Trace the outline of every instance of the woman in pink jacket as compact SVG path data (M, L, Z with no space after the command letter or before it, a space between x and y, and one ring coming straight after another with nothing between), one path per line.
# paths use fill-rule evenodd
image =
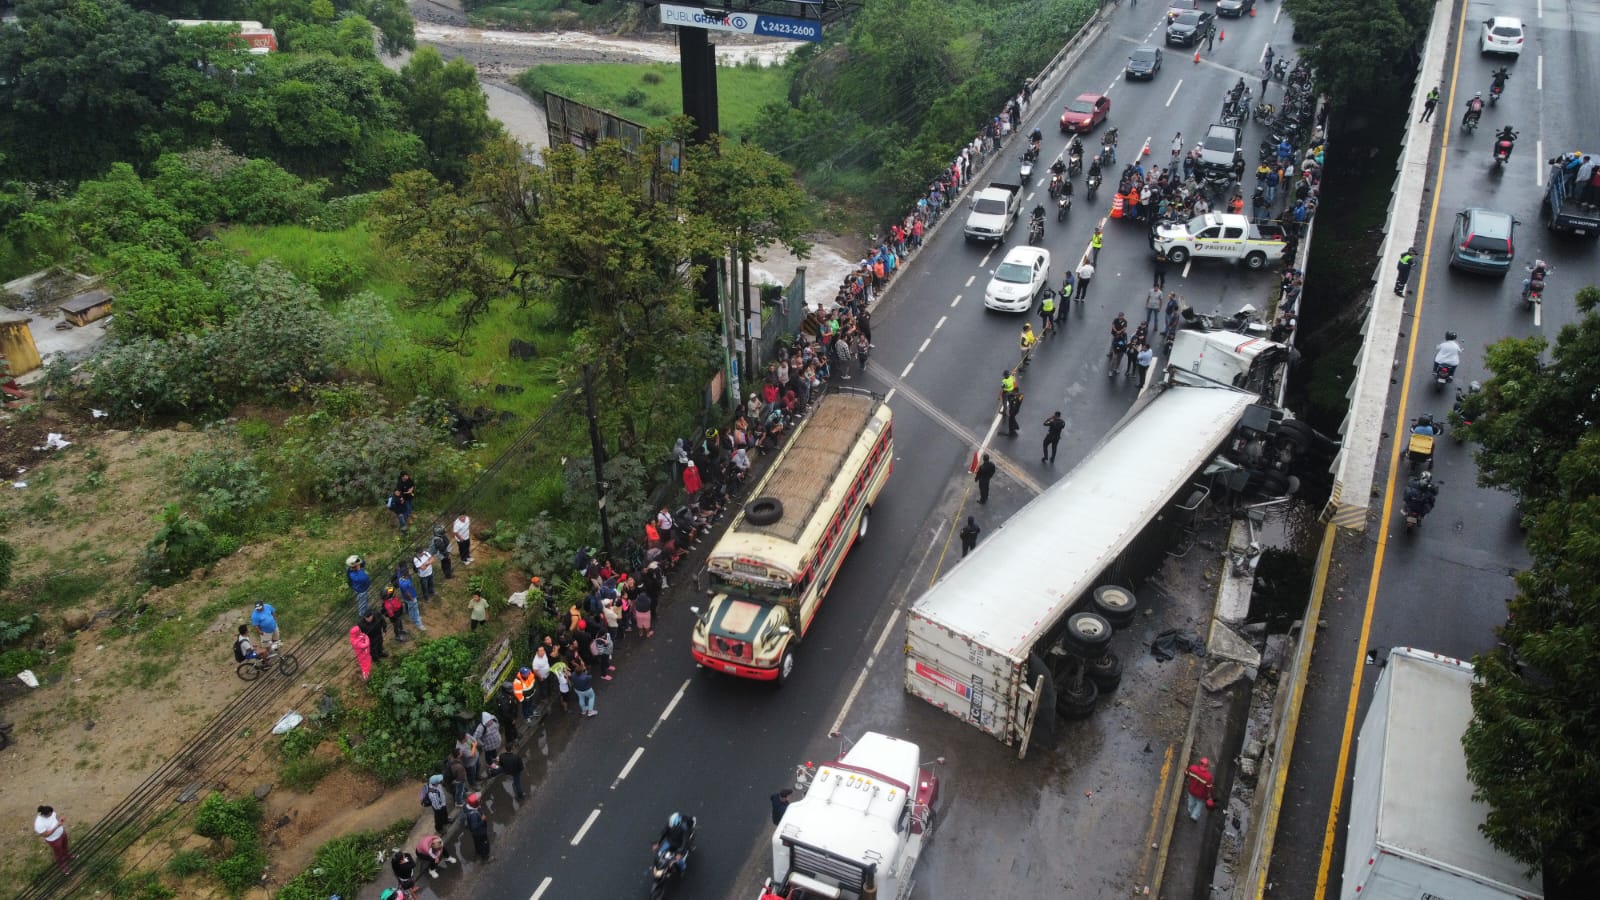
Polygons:
M370 639L356 626L352 626L349 633L349 639L364 681L369 678L372 666L372 657L370 647Z

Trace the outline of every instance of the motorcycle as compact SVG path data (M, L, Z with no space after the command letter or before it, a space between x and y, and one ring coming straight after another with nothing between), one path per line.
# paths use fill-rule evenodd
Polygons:
M1403 501L1403 512L1405 527L1408 533L1418 527L1423 519L1433 508L1437 494L1437 487L1433 480L1431 471L1424 471L1409 479L1406 486Z
M1542 293L1545 288L1545 279L1546 269L1530 269L1530 276L1523 281L1521 297L1525 310L1531 310L1542 303Z
M1441 363L1436 361L1433 365L1433 370L1435 382L1435 390L1441 390L1448 384L1453 383L1453 377L1456 370L1457 366Z
M679 861L686 861L695 846L696 818L689 815L685 842L686 846L682 848L675 848L666 842L661 842L653 850L650 872L652 879L650 895L651 900L661 900L666 897L672 885L682 878Z
M1453 408L1447 418L1452 429L1451 433L1455 443L1460 444L1464 439L1463 428L1472 424L1474 419L1466 412L1466 401L1468 397L1481 391L1483 386L1477 381L1471 381L1466 389L1457 388Z
M1470 134L1474 133L1479 121L1479 116L1469 114L1464 119L1462 125L1463 133Z
M1444 434L1445 430L1443 426L1435 421L1431 414L1425 413L1418 417L1411 426L1406 454L1411 474L1415 476L1432 470L1435 438Z
M1044 236L1044 220L1042 216L1035 216L1030 219L1027 243L1031 245L1036 245L1041 243Z
M1026 185L1030 183L1032 174L1034 167L1034 160L1030 158L1027 154L1023 154L1019 172L1019 176L1021 184Z
M1048 193L1051 198L1056 198L1060 195L1063 182L1063 177L1059 174L1053 174L1048 189Z
M1065 222L1071 207L1071 196L1062 193L1057 199L1057 222Z
M1513 149L1516 134L1514 131L1511 138L1503 137L1497 138L1493 152L1494 160L1497 167L1503 167L1508 161Z
M1490 91L1489 104L1492 106L1496 105L1503 91L1503 85L1499 84L1493 84Z
M1082 162L1083 158L1081 152L1073 152L1068 159L1068 176L1075 176L1081 173L1083 166Z
M1090 174L1086 180L1086 195L1089 200L1093 201L1102 179L1100 175L1096 174Z

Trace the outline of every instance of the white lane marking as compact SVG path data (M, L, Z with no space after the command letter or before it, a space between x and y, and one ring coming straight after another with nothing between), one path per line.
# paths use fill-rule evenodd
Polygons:
M1003 243L1003 238L1002 241L998 242L990 248L980 262L980 268L986 268L989 261L996 247ZM970 281L967 283L970 285Z
M1181 274L1180 277L1185 278L1189 277L1190 268L1192 265L1192 257L1185 265Z
M925 339L922 343L917 352L919 355L926 351L931 342L931 337Z
M1536 328L1540 328L1542 325L1541 318L1542 320L1542 302L1540 303L1534 304L1534 324Z
M1026 198L1025 197L1025 202L1032 201L1036 195L1036 191L1030 191Z
M647 738L652 738L661 725L666 721L684 695L691 680L687 678L669 702L655 724L647 733Z
M1542 0L1538 0L1536 7L1537 11L1537 17L1542 19L1543 13L1543 4Z
M571 840L570 845L575 847L579 845L581 841L597 819L601 812L600 808L595 808L591 812L581 827Z
M1283 5L1280 3L1277 7L1273 19L1272 18L1273 24L1277 24L1282 13L1283 9Z
M950 303L950 307L953 308L959 303L963 295L957 294Z
M636 749L619 773L611 785L611 789L615 790L618 784L622 781L626 779L644 752L644 747L636 747Z
M1270 51L1271 47L1270 42L1264 45L1262 52L1258 56L1258 61L1264 62L1266 59L1266 54Z
M1543 57L1541 53L1536 59L1536 89L1542 91L1543 83Z
M970 276L965 283L963 287L970 287L974 283L975 277L975 274Z
M530 900L539 900L548 889L553 882L553 877L547 875L539 885L531 896Z
M907 364L900 374L899 378L904 379L909 373L915 365L915 359Z
M1544 185L1544 166L1539 162L1545 159L1542 147L1542 139L1536 139L1535 165L1536 185L1542 188Z
M1181 87L1183 80L1180 78L1174 87L1165 105L1170 107L1178 92Z
M888 403L892 399L897 391L897 388L893 388L886 394L884 403Z
M865 664L862 668L838 715L829 733L839 733L846 717L864 684L874 662L896 625L901 612L897 606L893 611Z
M947 320L947 316L941 316L941 317L936 324L933 329L935 332L940 329Z
M1104 93L1109 94L1110 90L1114 88L1117 84L1120 79L1113 79L1113 81L1109 84Z

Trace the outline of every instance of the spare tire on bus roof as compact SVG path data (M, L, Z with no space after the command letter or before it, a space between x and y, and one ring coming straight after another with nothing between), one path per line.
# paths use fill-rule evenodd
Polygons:
M746 520L754 525L761 526L775 523L781 519L783 514L783 505L778 498L766 496L756 498L746 504L744 511Z

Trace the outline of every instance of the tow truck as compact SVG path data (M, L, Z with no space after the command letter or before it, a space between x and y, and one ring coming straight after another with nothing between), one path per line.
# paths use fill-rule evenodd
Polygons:
M1151 231L1150 244L1153 250L1163 252L1172 265L1183 266L1191 257L1223 259L1236 262L1242 261L1249 270L1263 269L1270 259L1280 255L1287 243L1283 227L1274 224L1253 222L1245 215L1225 213L1207 213L1195 217L1186 223L1158 225Z
M853 745L845 741L841 757L814 769L809 763L799 766L799 786L805 796L789 804L772 839L773 872L759 896L763 900L800 900L853 898L909 898L913 886L912 873L925 841L931 836L940 783L935 767L945 764L942 757L923 764L918 744L879 733L867 732Z

